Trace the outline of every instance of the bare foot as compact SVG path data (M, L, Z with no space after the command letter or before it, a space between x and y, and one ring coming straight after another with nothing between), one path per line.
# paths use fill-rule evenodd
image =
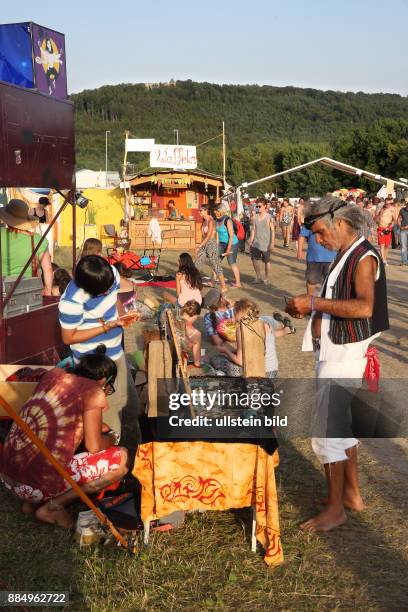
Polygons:
M347 518L343 507L339 507L329 506L316 516L303 523L300 525L301 529L311 532L322 532L329 531L341 525L346 522Z
M69 529L73 527L74 521L72 517L64 508L58 509L53 509L46 503L36 510L35 515L38 520L48 523L52 524L56 524L62 528Z
M365 505L363 500L360 494L354 494L348 493L343 498L343 503L344 507L350 510L361 512L365 509ZM323 498L315 501L315 506L328 506L328 498Z
M31 503L27 501L24 501L21 507L21 509L22 513L27 514L31 514L35 513L39 506L38 504Z

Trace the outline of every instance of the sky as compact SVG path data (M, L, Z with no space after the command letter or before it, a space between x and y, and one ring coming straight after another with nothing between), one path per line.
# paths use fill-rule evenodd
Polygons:
M189 0L168 1L160 0L91 0L49 1L19 0L15 2L1 2L1 23L31 21L65 33L69 92L73 93L107 84L153 82L165 82L171 79L203 81L221 83L308 87L325 90L379 92L390 92L408 96L407 43L408 0Z

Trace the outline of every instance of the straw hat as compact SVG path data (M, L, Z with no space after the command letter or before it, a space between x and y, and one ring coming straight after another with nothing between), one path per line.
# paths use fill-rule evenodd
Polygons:
M6 206L0 209L0 217L8 226L19 229L29 231L34 231L38 224L38 220L29 214L29 207L25 202L19 199L12 199Z

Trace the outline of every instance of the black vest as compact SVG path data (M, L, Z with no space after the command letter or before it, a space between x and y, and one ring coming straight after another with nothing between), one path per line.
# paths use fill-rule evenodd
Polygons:
M338 317L332 315L330 320L329 337L334 344L344 344L362 341L379 332L389 329L386 279L384 265L381 258L376 250L369 241L365 240L353 249L344 263L333 288L332 299L347 300L356 298L355 287L355 275L358 263L367 252L372 252L377 256L379 268L379 278L375 281L373 314L371 318L361 319L349 319Z

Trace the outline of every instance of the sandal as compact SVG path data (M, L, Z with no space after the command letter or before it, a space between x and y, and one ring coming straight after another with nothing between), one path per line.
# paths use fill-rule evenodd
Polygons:
M284 324L285 319L284 318L279 312L274 312L273 314L273 318L277 321L283 324Z
M288 328L289 329L291 334L295 334L296 333L296 329L294 326L292 321L288 318L284 318L283 321L284 326Z

